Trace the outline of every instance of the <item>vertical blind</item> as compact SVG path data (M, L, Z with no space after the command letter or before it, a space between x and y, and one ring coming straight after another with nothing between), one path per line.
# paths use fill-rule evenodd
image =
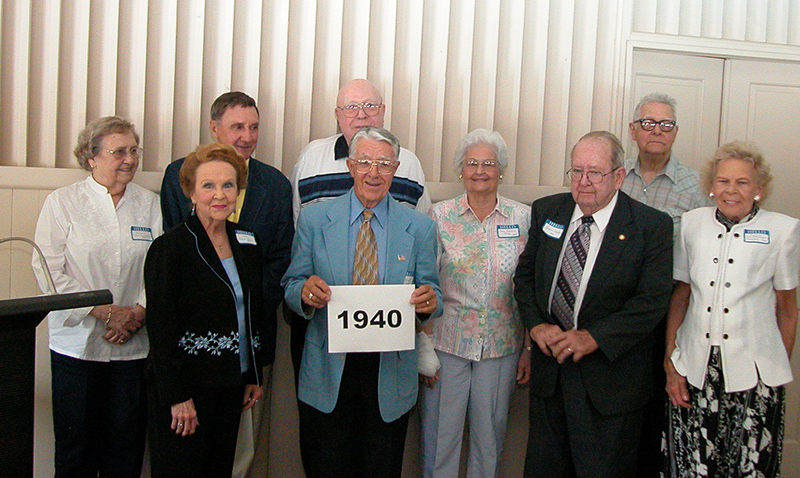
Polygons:
M142 171L156 172L209 139L208 110L215 96L232 89L245 91L256 99L262 116L257 157L289 173L301 148L312 139L336 132L334 109L338 88L350 78L367 77L383 92L387 108L386 126L420 157L429 182L456 182L450 159L461 136L476 127L500 130L510 148L510 166L503 181L519 185L562 185L569 146L591 128L622 132L624 39L634 32L800 46L800 0L132 0L0 0L0 156L0 167L78 168L71 151L78 133L88 120L115 113L132 119L143 139Z

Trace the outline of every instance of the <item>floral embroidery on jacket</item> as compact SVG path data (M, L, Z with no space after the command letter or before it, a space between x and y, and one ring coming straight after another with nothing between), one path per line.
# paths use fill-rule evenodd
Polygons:
M228 335L221 335L217 333L208 332L204 335L186 332L179 341L179 347L192 355L197 355L202 351L218 356L220 356L224 351L228 351L239 354L239 332L232 332ZM254 350L260 350L260 336L255 336L252 341Z

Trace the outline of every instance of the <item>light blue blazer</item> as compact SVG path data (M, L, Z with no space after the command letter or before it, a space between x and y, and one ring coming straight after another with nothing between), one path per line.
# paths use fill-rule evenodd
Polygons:
M340 353L328 353L327 308L304 311L301 296L302 287L309 276L318 275L329 285L350 285L353 279L348 274L348 240L352 188L347 194L332 200L307 206L299 216L292 250L292 261L282 281L285 291L285 300L293 310L309 319L299 377L298 398L305 403L325 413L331 413L336 406L346 354ZM417 288L428 283L435 289L439 306L433 317L441 313L441 293L438 280L436 227L432 220L389 197L388 209L387 252L383 284L404 284L408 275ZM417 399L418 385L417 358L415 350L381 353L378 385L380 413L385 422L394 421L412 408Z

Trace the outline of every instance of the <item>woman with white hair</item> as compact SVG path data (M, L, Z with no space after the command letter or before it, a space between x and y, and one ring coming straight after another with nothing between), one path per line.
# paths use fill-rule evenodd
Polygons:
M758 204L768 195L771 178L768 166L754 145L735 141L719 147L706 169L704 185L717 205L684 212L680 236L675 244L674 263L675 286L667 319L665 369L667 377L667 391L671 402L666 444L666 477L744 476L774 477L780 475L785 409L785 385L792 380L790 360L794 344L798 317L796 292L800 279L800 220L762 209Z
M35 240L42 249L58 293L110 289L114 302L92 307L55 311L48 314L49 341L52 377L53 416L55 437L55 476L140 477L145 441L146 408L143 377L144 363L149 350L143 271L146 254L153 240L161 234L162 222L158 198L155 194L131 182L138 168L142 151L134 125L122 117L108 116L90 122L80 134L74 153L81 167L90 172L86 178L57 190L47 196L37 222ZM34 258L33 265L40 288L47 292L46 273Z
M437 225L439 248L439 273L444 305L444 314L433 322L433 336L441 367L435 378L423 377L428 387L423 393L421 410L423 433L423 470L426 477L458 477L464 422L469 414L470 448L467 470L467 477L489 477L498 475L509 408L515 380L521 384L528 382L530 370L530 341L520 321L513 293L513 277L519 256L527 241L531 208L498 195L498 185L508 164L508 150L500 133L477 128L463 138L454 158L455 168L464 184L465 193L434 205L430 213Z

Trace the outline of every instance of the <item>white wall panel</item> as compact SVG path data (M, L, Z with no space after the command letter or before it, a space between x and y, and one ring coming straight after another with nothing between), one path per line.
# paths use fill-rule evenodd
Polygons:
M86 112L89 120L112 114L116 111L117 103L117 85L119 40L120 22L120 10L119 0L111 0L90 3L89 17L88 69L87 98Z

